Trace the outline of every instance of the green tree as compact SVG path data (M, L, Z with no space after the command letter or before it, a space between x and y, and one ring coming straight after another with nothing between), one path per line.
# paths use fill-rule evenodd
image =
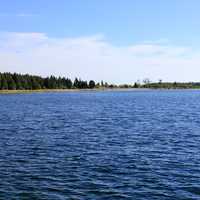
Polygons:
M14 80L13 80L11 76L10 76L7 82L8 84L8 89L11 90L15 90L16 89L16 85Z
M1 84L1 89L3 90L7 90L8 88L8 84L6 79L4 78L6 77L2 77Z
M92 89L95 87L95 81L91 80L89 82L89 88Z
M80 89L91 88L95 87L95 82L91 81L89 85L87 81L79 79L76 78L73 83L70 78L60 77L51 76L49 77L43 78L39 76L35 76L27 74L24 75L15 73L14 74L8 73L0 73L0 89L8 90L21 89L29 90L42 89L58 89L56 88L63 89L67 89L65 88L71 89L72 87Z
M139 86L137 82L135 82L133 87L136 88L140 87Z

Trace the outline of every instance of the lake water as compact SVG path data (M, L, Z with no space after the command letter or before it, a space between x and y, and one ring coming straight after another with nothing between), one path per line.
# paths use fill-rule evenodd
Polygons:
M28 199L40 200L45 199L52 200L77 199L109 199L158 200L200 199L200 91L180 91L149 91L105 92L79 92L57 93L43 93L0 95L0 199L15 199L19 200Z

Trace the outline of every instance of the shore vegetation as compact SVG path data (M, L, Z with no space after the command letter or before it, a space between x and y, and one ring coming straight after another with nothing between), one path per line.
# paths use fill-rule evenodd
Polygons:
M151 82L148 78L144 79L142 83L139 81L135 82L132 84L124 84L120 85L112 84L102 81L97 83L93 80L83 80L80 78L76 78L73 80L69 78L63 77L54 77L56 76L44 77L39 76L26 74L12 73L7 72L5 73L0 73L0 91L16 91L18 90L26 92L27 91L50 91L55 90L53 91L67 90L74 91L72 90L105 89L127 89L131 88L156 89L200 89L200 82L163 82L162 80L158 80L158 82Z

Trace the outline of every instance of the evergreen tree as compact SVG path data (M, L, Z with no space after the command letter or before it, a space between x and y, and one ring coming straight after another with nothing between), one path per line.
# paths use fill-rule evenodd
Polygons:
M11 90L15 90L16 89L16 85L14 80L13 80L11 76L10 75L7 82L8 84L8 89Z
M59 77L57 78L54 76L43 78L39 76L35 76L26 74L25 75L14 73L15 74L7 73L0 73L0 90L5 90L9 89L10 90L16 90L14 89L21 90L27 90L46 89L68 89L75 88L79 89L94 88L95 86L95 82L91 80L88 85L88 82L80 79L75 78L74 82L73 83L71 79L63 77Z
M76 77L73 84L74 88L79 88L79 81Z
M140 87L139 86L138 83L135 82L133 87L136 88Z
M95 82L92 80L90 80L89 83L89 88L92 89L95 87Z
M1 84L1 89L3 90L7 90L8 89L8 85L7 81L5 77L2 77Z

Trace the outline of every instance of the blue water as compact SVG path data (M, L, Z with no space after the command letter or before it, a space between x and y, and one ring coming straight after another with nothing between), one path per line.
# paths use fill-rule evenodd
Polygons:
M109 199L158 200L200 199L200 91L130 91L128 92L83 92L22 94L0 95L0 199L6 200L13 199L57 200L72 199Z

